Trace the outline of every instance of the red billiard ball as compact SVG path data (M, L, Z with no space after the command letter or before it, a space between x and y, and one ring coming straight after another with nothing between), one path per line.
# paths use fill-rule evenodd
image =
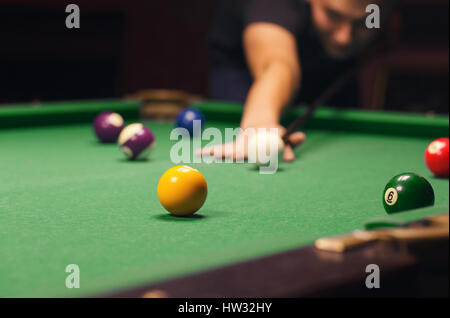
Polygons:
M428 168L435 176L443 178L449 178L449 138L439 138L430 143L425 152L425 161Z

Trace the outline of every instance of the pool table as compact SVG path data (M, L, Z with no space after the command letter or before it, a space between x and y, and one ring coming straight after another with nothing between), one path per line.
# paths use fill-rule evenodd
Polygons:
M320 108L302 129L307 135L307 141L296 150L297 160L292 163L281 162L276 174L260 174L253 165L246 163L185 163L201 171L208 183L208 194L205 204L193 217L183 218L170 216L159 203L156 191L158 181L163 172L176 164L170 161L169 152L175 141L168 138L174 123L139 119L140 102L135 100L90 100L0 107L0 297L276 297L448 295L448 230L434 239L392 240L375 239L340 250L322 248L316 243L325 238L333 240L351 237L358 230L364 232L380 229L384 231L409 230L412 224L420 224L426 229L425 219L436 216L445 218L449 211L449 180L434 178L426 168L423 157L426 146L435 138L448 136L449 117ZM156 147L149 160L127 161L116 144L100 144L92 131L92 119L103 110L113 110L122 114L127 123L141 121L155 133ZM435 206L389 215L383 210L382 197L384 186L390 178L402 172L416 172L427 178L434 188L436 199ZM207 127L238 127L242 109L240 104L198 100L193 105L205 114ZM378 264L381 275L381 289L366 289L365 283L367 264ZM65 283L68 264L76 264L80 271L80 288L67 288ZM302 107L288 109L283 118L286 125L306 110Z

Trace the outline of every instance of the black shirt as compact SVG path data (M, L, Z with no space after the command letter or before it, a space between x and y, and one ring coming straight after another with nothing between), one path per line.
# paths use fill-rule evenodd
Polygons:
M220 5L210 33L209 41L211 52L212 69L225 69L248 70L244 52L242 35L245 28L249 25L256 22L267 22L277 24L292 33L297 40L298 51L302 69L302 85L299 95L294 99L294 103L310 103L337 78L354 64L354 60L337 60L328 56L316 35L313 28L310 13L310 7L307 1L301 0L222 0ZM336 96L330 104L356 107L357 97L355 83L351 83L348 87Z

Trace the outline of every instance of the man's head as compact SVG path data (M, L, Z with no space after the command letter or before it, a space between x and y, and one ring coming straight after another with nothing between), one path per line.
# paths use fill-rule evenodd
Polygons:
M379 29L370 29L366 27L366 19L369 13L366 12L366 7L371 4L377 4L380 8L381 20L385 21L392 10L392 4L396 1L390 0L309 0L311 7L312 18L314 26L324 47L330 56L339 59L344 59L353 56L365 48L379 32Z

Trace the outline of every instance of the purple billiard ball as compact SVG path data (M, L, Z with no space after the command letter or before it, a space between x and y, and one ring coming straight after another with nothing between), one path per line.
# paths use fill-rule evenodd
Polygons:
M123 129L119 136L118 142L121 149L124 154L131 160L140 159L144 159L148 157L153 149L155 145L155 138L153 133L150 129L143 125L139 123L135 123L127 126Z
M107 111L109 112L103 112L98 115L95 119L93 123L94 131L100 142L107 143L111 143L116 142L118 137L122 130L124 126L124 122L123 118L118 114L113 112Z

